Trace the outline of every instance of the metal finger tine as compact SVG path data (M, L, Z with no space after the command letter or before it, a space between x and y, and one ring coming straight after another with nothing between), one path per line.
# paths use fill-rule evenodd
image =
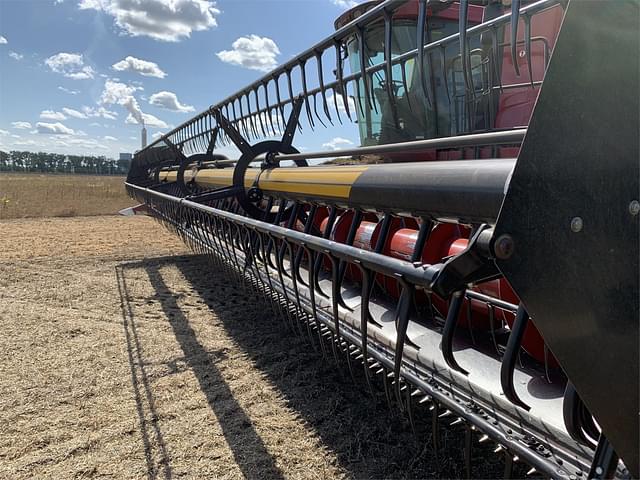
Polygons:
M327 219L325 230L322 234L322 238L327 239L329 238L334 224L337 216L337 209L335 206L331 206L329 211L329 215ZM329 298L322 290L319 284L319 272L322 263L323 255L318 255L315 261L314 271L315 269L314 283L315 287L319 294L323 296Z
M528 411L531 408L521 400L515 390L514 383L514 375L517 358L521 348L523 336L530 317L521 303L518 308L508 341L504 356L502 360L500 372L500 377L502 389L506 397L513 403Z
M315 128L315 124L313 120L309 99L309 97L306 79L306 59L301 59L298 64L300 72L303 94L306 100L305 104L305 108L310 127L312 130Z
M384 55L385 71L387 95L390 101L395 105L395 93L393 88L392 57L392 37L393 33L392 28L393 23L392 18L392 13L385 9L384 14Z
M495 332L496 331L495 320L495 308L493 304L487 303L489 321L489 325L490 333L493 345L497 355L501 357L501 353L498 344Z
M399 302L396 329L396 343L394 365L395 388L396 398L401 409L403 404L400 389L400 374L403 358L403 354L409 321L409 315L412 297L413 297L413 285L400 278L399 281L402 287L402 291Z
M282 104L279 82L281 74L279 73L272 78L275 84L275 89L277 105L277 109L279 113L277 120L281 129L286 123L284 115L284 108Z
M273 135L277 135L277 130L275 129L271 112L271 108L269 100L268 89L268 80L262 83L264 91L265 99L265 113L268 117L269 124Z
M349 120L353 120L351 116L348 100L347 86L345 83L344 78L343 61L341 51L342 53L342 47L339 41L335 41L334 45L336 58L336 74L337 80L341 93L346 114ZM336 103L336 111L338 109Z
M295 302L294 306L298 320L297 324L299 331L302 328L300 324L304 313L301 306L300 296L297 283L297 279L295 273L295 269L293 259L293 249L291 243L288 239L284 238L282 242L286 245L286 249L289 257L290 277L292 279L292 283L295 297ZM313 343L310 327L308 322L306 322L308 336L311 343Z
M470 53L469 51L467 30L468 20L469 0L460 0L459 15L459 28L460 54L461 64L466 93L465 96L465 103L468 102L467 94L471 94L473 98L475 95L472 77Z
M254 120L254 115L251 109L249 92L247 92L243 95L246 101L247 114L247 118L249 123L251 137L255 139L258 137L257 131Z
M504 471L503 476L505 480L509 480L513 478L514 457L513 456L508 450L505 450L505 458Z
M417 60L418 74L422 90L428 105L432 106L433 104L427 84L428 80L427 76L429 72L425 72L425 59L424 46L426 30L427 12L427 0L419 0L419 4L417 24L417 39L416 43L417 47ZM461 0L461 5L465 1Z
M313 203L310 208L308 213L306 223L305 221L303 232L309 234L313 226L313 222L315 218L318 206ZM300 274L300 266L303 258L304 252L303 248L299 248L296 254L295 263L297 268L298 280L305 286L310 287L305 281Z
M345 243L347 245L352 246L357 233L357 231L361 223L363 215L362 211L358 210L354 210L352 221L349 229ZM339 272L340 282L343 278L348 264L344 261L342 259L339 263Z
M318 75L318 79L321 96L323 104L323 109L326 117L332 126L333 125L333 121L330 114L327 101L326 95L326 91L324 83L324 78L322 60L323 51L316 51L315 54L316 63Z
M472 471L472 462L471 464L472 456L472 448L473 432L470 425L466 424L465 432L464 449L464 453L465 475L467 479L473 478L471 475Z
M314 280L315 276L315 266L316 252L310 249L304 244L302 246L307 255L308 261L308 284L312 314L315 324L323 358L326 358L326 351L323 339L322 337L321 324L317 314L317 304L316 304Z
M361 344L361 350L365 359L364 366L365 376L369 389L373 395L373 388L371 382L371 377L368 365L366 361L368 357L368 324L370 316L369 307L372 280L371 279L372 274L370 270L359 264L358 265L362 275L361 296L360 326Z
M519 17L520 3L522 2L519 0L511 0L510 36L510 45L511 57L514 69L516 76L520 76L520 71L518 63L517 46L517 40Z
M460 312L464 299L465 290L460 290L452 294L451 300L442 335L442 353L446 363L453 369L458 371L466 375L469 373L457 363L453 354L453 345L455 330Z
M268 136L266 132L263 120L263 114L261 114L261 108L259 102L259 86L253 89L253 91L255 100L256 110L256 114L258 118L259 123L262 134L263 139L264 138Z
M413 406L412 389L410 388L406 388L405 393L406 398L405 401L405 409L413 435L417 435L417 432L413 410Z
M339 112L338 101L338 97L337 99L338 94L335 86L332 86L332 95L337 119L340 125L344 124L343 123L342 119Z
M525 52L530 82L531 87L534 88L534 83L532 65L532 53L531 24L531 18L527 15L523 15L524 27L524 32Z
M365 42L365 31L363 27L359 26L356 31L356 36L358 43L358 47L360 51L359 62L360 70L360 74L366 102L370 109L373 109L373 103L370 97L369 84L369 79L366 71L365 54L366 45ZM364 112L364 109L361 110ZM356 79L357 85L358 83ZM362 109L362 103L361 106Z

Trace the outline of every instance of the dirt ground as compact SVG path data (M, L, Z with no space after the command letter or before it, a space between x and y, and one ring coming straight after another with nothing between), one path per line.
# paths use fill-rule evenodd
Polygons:
M329 359L324 361L304 338L296 336L259 301L248 297L203 258L189 253L179 240L149 218L107 216L0 221L0 319L3 333L0 338L0 478L265 478L424 478L461 476L462 433L443 433L440 442L449 455L435 461L426 420L418 425L418 436L414 435L402 415L368 393L361 374L356 384Z

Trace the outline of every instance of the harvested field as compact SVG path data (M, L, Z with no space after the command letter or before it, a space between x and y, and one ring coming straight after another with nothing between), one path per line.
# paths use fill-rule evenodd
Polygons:
M338 371L332 359L323 360L303 337L296 336L258 300L247 297L241 289L210 267L206 259L189 253L179 241L148 218L101 217L0 221L0 237L4 241L0 256L0 319L2 323L0 375L0 478L174 478L425 478L462 476L462 429L441 432L439 463L432 452L426 409L415 437L398 409L389 410L382 396L372 399L360 374L355 385L344 366ZM500 474L500 460L475 448L475 476L490 477Z
M131 205L132 201L126 194L123 183L125 177L115 176L108 176L20 173L1 172L0 177L0 219L43 217L66 217L96 215L114 215L121 209Z

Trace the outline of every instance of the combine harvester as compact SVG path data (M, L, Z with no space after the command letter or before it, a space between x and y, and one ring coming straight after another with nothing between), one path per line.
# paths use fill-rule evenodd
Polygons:
M505 460L505 477L511 477L518 461L543 477L576 479L638 476L639 175L639 1L517 0L389 0L361 4L338 18L334 34L136 153L125 186L148 210L196 251L210 255L219 269L267 300L291 329L307 337L317 348L413 419L430 414L434 449L442 427L465 429L464 453L467 475L472 475L472 448L489 441ZM346 150L301 153L293 146L296 131L356 121L363 147ZM215 150L231 143L240 151L239 159L227 159ZM321 158L351 157L350 165L321 164Z

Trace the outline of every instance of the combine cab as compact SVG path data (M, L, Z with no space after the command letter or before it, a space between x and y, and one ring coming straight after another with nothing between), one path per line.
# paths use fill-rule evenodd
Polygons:
M338 18L334 34L136 153L125 186L155 217L238 282L270 300L274 312L326 356L332 356L358 381L405 412L412 423L416 416L431 415L434 446L443 427L465 429L464 457L468 476L473 475L472 448L489 440L504 457L506 478L520 462L545 477L577 479L638 476L638 386L639 156L638 139L639 5L637 0L599 1L556 0L522 1L391 0L361 4ZM357 122L363 146L341 151L300 153L293 144L297 129L315 130L343 122ZM239 149L239 159L227 159L215 150L231 143ZM316 165L321 159L352 156L351 165ZM357 160L374 157L377 165Z

